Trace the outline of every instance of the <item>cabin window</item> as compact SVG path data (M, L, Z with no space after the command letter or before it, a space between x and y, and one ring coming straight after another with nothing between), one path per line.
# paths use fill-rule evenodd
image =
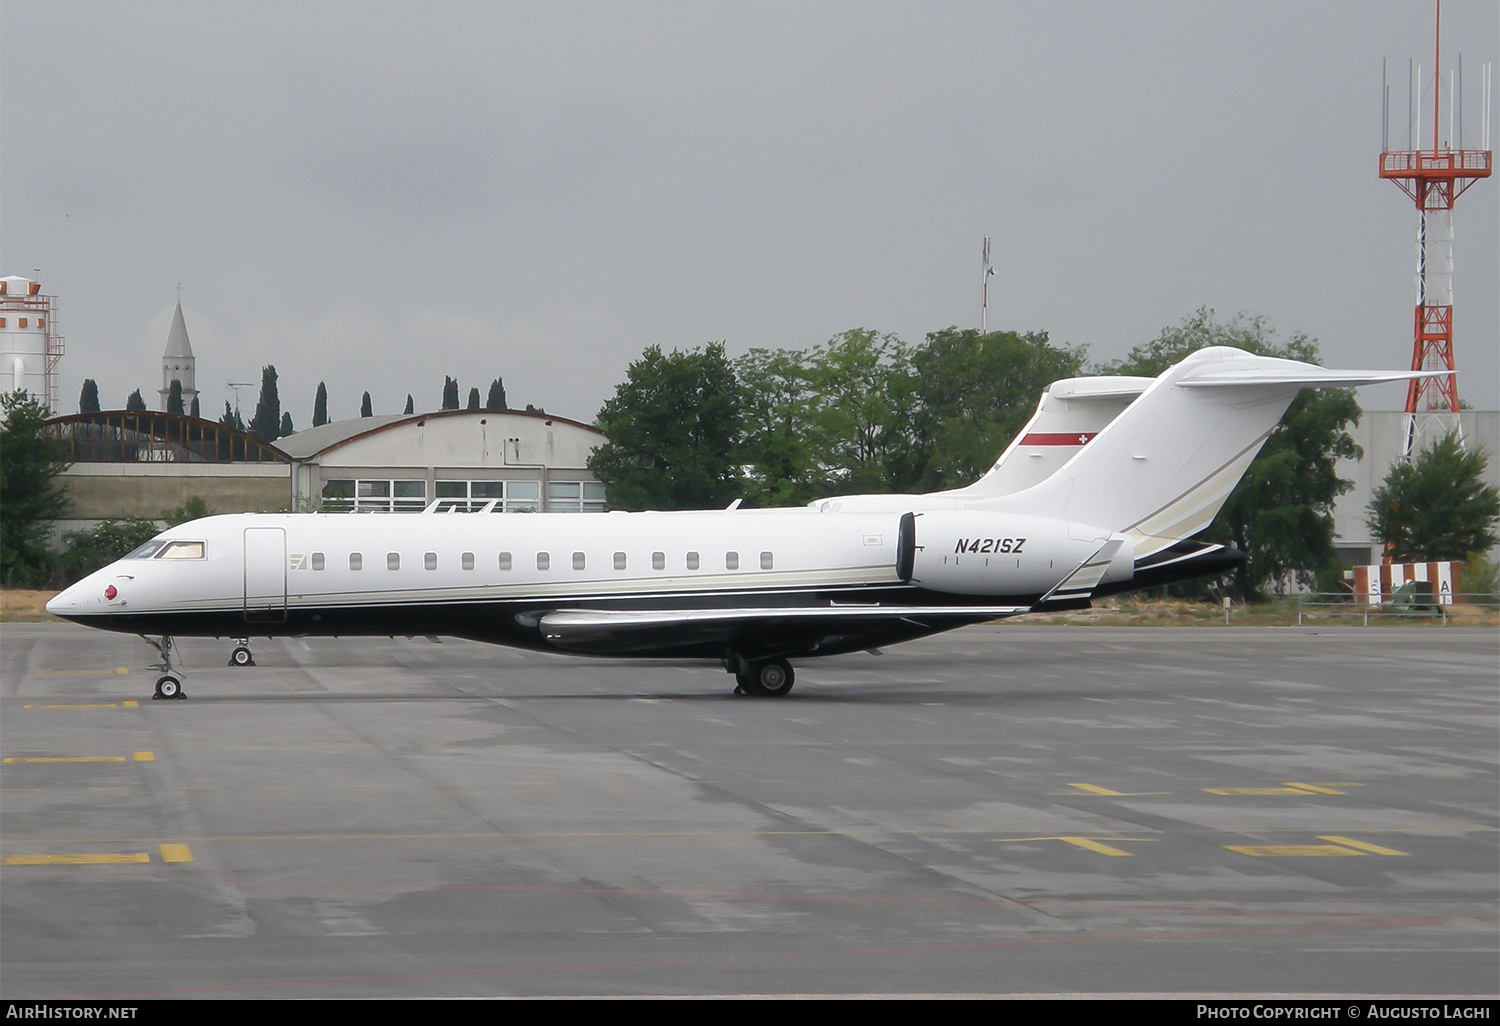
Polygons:
M394 571L400 569L400 554L396 552L388 552L386 559L387 569Z
M616 551L613 555L613 568L616 570L625 570L627 566L627 558L625 553Z
M510 571L512 568L512 554L509 552L500 552L498 564L501 571Z
M699 553L695 551L689 551L686 555L686 567L690 570L695 570L699 569L700 563Z
M475 556L473 552L463 552L461 555L461 569L467 571L471 571L475 569Z
M729 551L725 553L725 565L727 570L737 570L739 567L739 556L737 552L733 551Z
M311 568L315 571L321 571L325 569L325 554L321 552L315 552L311 554Z
M438 565L438 557L436 552L425 552L423 557L424 565L424 569L431 571L437 569Z
M658 551L652 552L652 568L659 571L665 569L665 557L664 552Z
M774 558L771 551L762 551L760 554L760 565L761 569L766 570L774 569Z
M357 571L362 570L362 553L352 551L349 555L349 568L353 571Z
M538 570L548 570L550 567L550 554L546 552L538 552L536 556L536 564Z
M205 544L201 541L175 541L167 544L156 557L160 559L205 559Z
M586 564L585 553L579 551L575 551L572 556L572 565L574 570L584 570Z

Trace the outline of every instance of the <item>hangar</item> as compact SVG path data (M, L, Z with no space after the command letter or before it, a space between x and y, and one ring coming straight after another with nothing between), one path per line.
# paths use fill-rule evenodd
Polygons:
M374 512L417 512L436 500L442 508L476 510L492 503L495 512L595 512L605 510L605 488L587 468L588 458L605 437L598 429L563 417L527 411L458 410L424 414L379 416L332 422L279 439L277 446L291 461L291 509L304 510Z

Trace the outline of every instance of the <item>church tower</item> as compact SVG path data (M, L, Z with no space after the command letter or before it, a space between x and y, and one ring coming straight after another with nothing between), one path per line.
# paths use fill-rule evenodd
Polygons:
M172 381L180 381L184 411L190 413L199 393L195 386L195 359L188 337L180 301L176 307L162 359L162 387L159 392L159 410L166 412Z

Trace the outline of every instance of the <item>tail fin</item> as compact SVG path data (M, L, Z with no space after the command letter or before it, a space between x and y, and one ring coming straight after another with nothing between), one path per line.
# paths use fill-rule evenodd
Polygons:
M1294 361L1263 357L1227 347L1211 347L1195 352L1160 375L1144 392L1050 478L1020 492L978 503L977 507L1040 513L1124 534L1133 542L1136 560L1206 529L1298 391L1304 388L1351 387L1430 375L1406 371L1339 371Z
M1051 476L1150 386L1153 378L1118 376L1068 378L1053 382L1044 390L1034 414L985 475L968 486L940 493L964 501L994 498L1028 488Z

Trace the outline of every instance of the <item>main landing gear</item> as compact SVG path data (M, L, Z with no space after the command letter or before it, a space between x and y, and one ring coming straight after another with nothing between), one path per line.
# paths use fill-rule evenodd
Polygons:
M791 691L795 680L793 668L786 659L778 658L769 660L747 661L738 658L729 665L737 665L738 669L732 669L737 682L734 694L745 694L761 697L783 697Z
M250 648L248 638L235 638L236 645L231 654L228 665L232 667L247 667L256 665Z
M186 695L182 688L182 673L173 668L171 654L174 643L172 637L163 635L159 639L144 635L139 636L157 650L162 660L159 664L150 664L149 668L161 671L162 675L157 679L153 696L155 700L185 699Z

